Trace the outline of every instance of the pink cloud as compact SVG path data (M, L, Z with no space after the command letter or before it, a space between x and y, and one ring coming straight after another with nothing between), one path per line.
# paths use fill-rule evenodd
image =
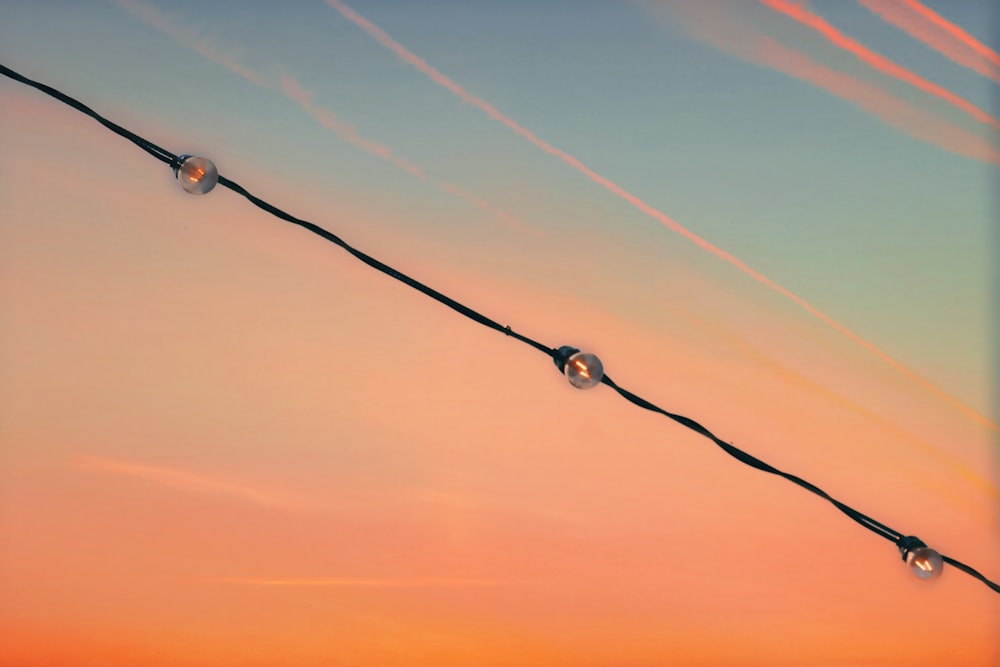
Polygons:
M888 23L898 28L954 62L1000 84L1000 55L988 48L959 27L953 24L915 0L858 0L860 4L879 16Z
M1000 130L1000 122L988 113L952 92L924 78L866 47L837 29L818 15L808 11L804 5L784 0L758 0L764 5L786 16L815 31L831 43L849 53L872 68L881 73L904 82L961 110L978 121Z

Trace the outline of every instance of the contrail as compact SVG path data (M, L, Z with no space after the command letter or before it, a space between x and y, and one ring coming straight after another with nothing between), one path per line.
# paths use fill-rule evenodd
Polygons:
M860 4L886 21L958 64L1000 83L1000 55L988 48L959 27L949 22L916 0L857 0Z
M442 190L467 201L484 211L489 213L500 219L511 227L528 233L538 237L544 236L543 232L524 226L521 222L514 218L504 211L496 207L479 197L452 183L446 182L439 182L435 185Z
M356 130L342 121L328 109L314 103L314 94L307 90L295 79L283 74L280 78L280 90L290 99L296 103L319 123L342 138L370 153L390 162L405 171L418 178L427 180L423 168L392 154L390 149L358 134ZM512 216L481 198L452 183L439 181L431 181L435 187L444 192L464 200L476 207L499 219L512 228L541 236L541 233L527 227Z
M1000 153L986 141L970 132L940 119L935 115L887 93L877 87L815 62L805 55L766 37L759 37L752 48L749 59L791 76L810 83L845 100L874 115L888 125L920 140L957 154L1000 166ZM722 49L730 50L732 45L720 45Z
M988 113L961 97L944 88L925 79L866 47L842 33L821 17L808 11L803 5L787 0L758 0L764 5L816 31L834 45L848 52L877 71L906 83L926 93L942 100L963 111L973 118L996 129L1000 129L1000 122Z
M322 126L331 131L339 137L370 154L387 161L410 174L421 179L425 177L424 169L402 158L396 156L388 147L359 134L354 127L342 121L330 110L315 104L313 93L307 90L293 77L286 75L280 75L278 89L288 98L296 103Z
M888 126L926 143L959 155L989 163L1000 165L1000 152L988 141L979 135L940 118L934 113L888 93L881 88L812 60L809 56L786 46L736 21L706 3L698 5L686 5L684 11L670 13L671 20L680 20L688 34L726 53L806 82L847 101L877 118Z
M137 19L159 31L179 44L196 52L211 61L246 79L262 88L280 93L295 103L321 125L342 140L369 154L389 163L415 177L430 183L443 192L460 198L496 217L510 227L537 234L509 214L453 184L430 180L422 167L395 154L389 147L361 134L357 129L340 118L329 109L315 103L313 94L291 75L268 76L244 65L234 53L216 47L217 40L208 40L196 30L176 23L157 9L139 0L110 0Z
M937 25L973 50L985 57L995 66L1000 67L1000 55L977 40L960 27L948 21L927 7L916 0L904 0L908 7L925 17L931 22Z
M327 4L405 62L466 103L482 111L490 118L503 125L538 148L563 162L606 190L711 254L735 267L753 279L788 299L884 361L918 384L979 423L998 431L1000 427L973 409L945 392L909 368L792 292L750 267L742 261L682 226L664 213L588 167L575 157L543 140L484 100L470 93L393 39L384 31L339 0L326 0Z

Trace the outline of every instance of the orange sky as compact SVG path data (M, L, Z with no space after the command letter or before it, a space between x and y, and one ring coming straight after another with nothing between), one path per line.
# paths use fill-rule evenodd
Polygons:
M952 569L932 584L915 581L893 547L795 486L740 465L703 438L626 403L605 386L584 393L570 388L543 355L465 319L356 262L329 244L268 217L221 187L202 199L183 195L166 169L84 117L42 96L0 81L0 106L11 132L3 132L0 283L0 664L21 667L49 665L661 665L995 665L1000 602L984 585ZM353 243L535 339L597 351L616 382L673 411L690 416L755 455L813 481L842 500L994 576L1000 575L994 434L790 303L702 257L649 269L626 249L608 250L608 230L530 235L435 189L440 213L478 226L446 236L424 235L419 224L396 226L416 180L394 194L333 198L323 187L260 162L225 161L232 138L214 142L220 171L288 210L329 226ZM136 115L142 131L177 150L183 121ZM573 190L552 195L573 202Z

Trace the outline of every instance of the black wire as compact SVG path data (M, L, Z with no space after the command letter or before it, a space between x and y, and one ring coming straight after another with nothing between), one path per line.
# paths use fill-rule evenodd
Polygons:
M217 183L241 195L258 207L274 216L303 228L340 247L369 266L407 285L480 324L518 340L551 357L561 369L565 363L565 347L560 349L551 348L496 322L492 319L353 247L331 232L315 224L295 217L254 195L235 182L220 175ZM666 411L647 400L619 386L605 374L601 381L631 403L669 418L712 441L729 455L752 468L781 477L826 500L861 526L898 545L910 538L836 499L817 486L795 475L783 471L717 437L705 427L693 419ZM49 86L29 79L0 64L0 73L39 90L86 114L117 134L131 141L154 157L176 168L179 164L177 156L101 116L82 103ZM943 560L982 582L999 594L1000 587L973 568L948 556L942 556Z
M1000 593L1000 585L990 580L982 574L972 567L950 557L942 555L942 560L959 569L965 572L971 576L979 580L996 592Z
M837 500L815 485L797 476L780 470L727 442L723 441L699 423L687 417L671 413L619 386L606 374L601 380L627 400L640 407L667 417L711 440L731 456L745 464L762 471L782 477L828 501L857 523L894 543L898 542L904 535Z
M10 78L37 89L80 111L94 119L115 133L131 141L157 159L171 165L176 162L177 156L151 142L108 120L77 100L45 84L32 80L0 64L0 72Z
M478 323L514 338L529 345L551 357L555 356L555 350L514 331L508 326L504 326L474 310L353 247L331 232L313 223L295 217L257 197L235 182L220 175L218 179L219 184L224 186L243 196L256 206L279 218L300 226L342 248L366 264L419 291Z

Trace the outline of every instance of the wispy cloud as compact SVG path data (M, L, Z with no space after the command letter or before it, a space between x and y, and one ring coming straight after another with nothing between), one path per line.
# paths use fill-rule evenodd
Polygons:
M905 4L915 12L922 15L929 21L934 23L981 55L985 57L994 65L1000 67L1000 55L977 40L960 27L948 21L927 7L916 0L904 0Z
M809 11L803 3L786 0L758 0L765 6L788 17L818 33L832 44L849 53L878 72L904 82L961 110L981 123L1000 129L1000 122L984 110L943 87L925 79L915 73L868 48L840 31L820 16Z
M216 44L216 40L210 38L197 29L174 22L156 8L138 0L110 0L144 23L156 29L189 48L235 73L263 87L272 87L269 78L243 66L240 62L237 51L221 50Z
M891 24L958 64L1000 83L1000 55L977 40L960 27L948 21L916 0L857 0L860 4Z
M891 95L880 88L864 82L814 61L804 54L784 46L771 38L759 37L753 47L751 59L770 68L807 82L849 102L877 117L886 124L924 142L963 156L1000 166L1000 152L979 136L939 118L932 113Z
M440 189L466 201L486 212L491 214L500 219L513 228L525 231L537 237L543 236L543 232L529 228L506 212L494 206L487 201L452 183L444 182L440 182L436 184Z
M395 155L391 149L384 145L361 135L354 127L343 121L327 108L317 105L314 101L315 95L293 77L284 74L280 76L279 90L287 97L296 103L322 126L336 134L339 138L352 144L370 154L387 161L418 178L424 178L424 170L411 162Z
M220 496L246 503L270 508L293 509L303 509L307 507L305 503L285 495L245 484L181 469L98 457L80 457L74 461L74 467L78 470L125 477L186 493Z
M297 105L323 127L344 141L367 153L384 161L421 180L426 180L441 191L457 197L496 217L514 229L529 229L513 216L456 186L449 183L428 180L424 169L410 160L399 156L388 146L362 134L352 125L341 118L330 109L315 102L315 95L293 76L284 72L263 72L249 67L241 61L237 50L220 47L218 38L208 38L199 30L181 24L154 7L139 0L109 0L135 18L159 31L177 43L263 88L280 93Z
M888 126L913 138L953 153L981 161L1000 165L1000 153L983 137L940 118L936 114L895 96L876 86L817 62L804 53L788 47L730 16L724 11L707 3L693 4L679 5L663 17L680 24L689 35L733 56L808 83L852 104L875 117Z
M471 93L395 40L382 29L339 0L326 0L327 4L403 61L463 102L476 108L544 152L555 157L607 191L719 259L733 266L754 280L793 302L810 314L878 357L917 384L976 421L1000 432L1000 427L973 409L944 391L878 347L794 293L751 267L741 260L681 225L656 208L612 181L589 168L577 158L545 141L483 99ZM990 157L990 161L1000 160L994 152Z
M278 578L241 577L229 578L224 577L203 579L207 582L264 587L325 587L348 588L494 588L525 582L499 579L454 578L446 577L422 578L354 578L332 577Z

